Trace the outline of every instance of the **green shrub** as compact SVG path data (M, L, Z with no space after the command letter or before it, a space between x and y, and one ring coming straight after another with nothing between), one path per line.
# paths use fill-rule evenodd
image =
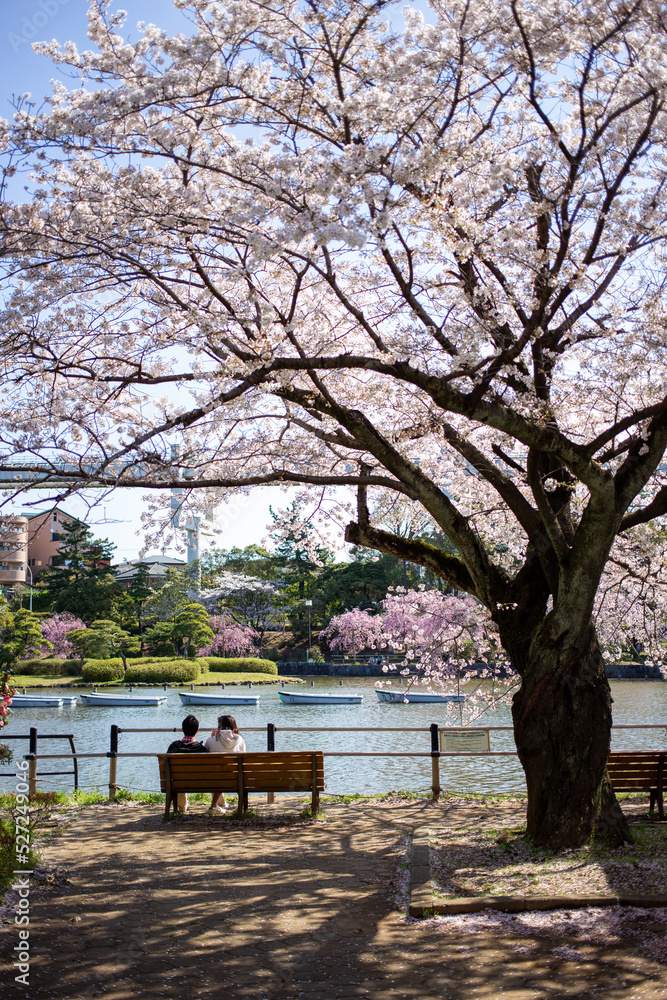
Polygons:
M111 660L92 660L85 662L82 671L82 679L86 682L91 682L96 683L123 679L124 675L123 665L121 660L109 659Z
M92 666L99 667L110 666L123 668L123 661L121 657L115 657L111 658L86 658L85 662L85 666Z
M137 658L133 658L135 664L137 665L150 663L173 663L175 658L173 654L168 656L146 655Z
M19 660L13 665L12 672L18 675L55 677L60 676L76 676L81 672L79 659L35 658L36 659Z
M212 672L220 672L263 673L271 675L277 675L277 665L269 660L252 657L234 658L208 657L208 669Z
M125 674L125 678L128 683L146 683L153 684L169 682L174 683L194 681L200 676L200 667L198 663L187 660L172 660L167 662L143 664L129 666Z

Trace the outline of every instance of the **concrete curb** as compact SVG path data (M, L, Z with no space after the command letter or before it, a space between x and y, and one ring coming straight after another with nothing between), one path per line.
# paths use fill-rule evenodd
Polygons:
M617 905L643 908L658 907L667 907L667 896L619 895L528 896L523 895L434 898L430 871L429 828L421 826L414 831L412 844L409 913L411 917L424 918L436 915L448 915L479 912L488 909L509 913L612 906Z

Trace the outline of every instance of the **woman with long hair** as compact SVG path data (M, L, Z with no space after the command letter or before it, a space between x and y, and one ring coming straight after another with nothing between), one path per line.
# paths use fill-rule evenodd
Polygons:
M232 716L223 715L218 718L218 727L207 740L205 745L207 752L218 753L242 753L246 751L246 744L244 739L240 734L236 721ZM223 792L213 792L209 815L221 814L226 807L226 801ZM222 807L218 804L222 798Z

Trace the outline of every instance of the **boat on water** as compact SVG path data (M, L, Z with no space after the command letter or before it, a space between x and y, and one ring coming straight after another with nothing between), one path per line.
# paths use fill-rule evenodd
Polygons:
M64 704L69 705L76 704L76 698L64 697L59 695L43 696L28 694L16 694L12 696L11 708L23 708L62 707Z
M407 690L403 692L394 690L376 689L376 693L379 701L393 703L463 703L466 699L466 694L436 694L428 692Z
M179 696L182 704L187 705L253 705L257 706L259 703L259 695L242 694L225 694L190 692L179 692Z
M307 693L279 690L278 693L282 703L291 705L298 704L360 704L363 700L363 695L340 693L333 694L317 693L313 692Z
M167 695L140 695L130 694L124 695L112 693L96 693L81 694L81 700L84 705L105 706L157 706L167 702Z

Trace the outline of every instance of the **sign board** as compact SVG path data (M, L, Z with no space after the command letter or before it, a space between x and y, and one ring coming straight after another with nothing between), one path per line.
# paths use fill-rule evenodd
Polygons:
M485 728L479 729L453 729L445 728L440 730L440 752L453 753L461 752L476 753L490 753L490 742L489 729Z

